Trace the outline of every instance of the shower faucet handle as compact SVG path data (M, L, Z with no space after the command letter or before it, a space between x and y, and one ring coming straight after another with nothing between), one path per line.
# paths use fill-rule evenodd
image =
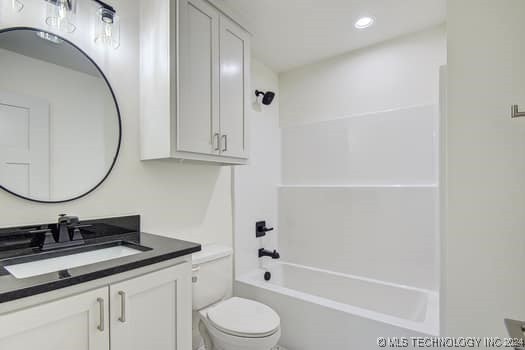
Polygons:
M266 227L266 221L259 221L257 222L256 223L256 236L257 238L262 237L266 235L266 232L269 232L274 230L274 228L270 228Z

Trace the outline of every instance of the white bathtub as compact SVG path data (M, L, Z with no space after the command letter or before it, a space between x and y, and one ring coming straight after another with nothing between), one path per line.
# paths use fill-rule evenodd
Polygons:
M280 262L271 264L265 269L256 270L237 279L235 287L237 295L258 300L274 308L281 315L283 335L281 345L294 350L343 349L377 349L377 337L405 337L435 335L439 334L439 298L436 292L383 282L361 277L342 274L289 263ZM264 271L271 271L272 277L270 281L264 281Z

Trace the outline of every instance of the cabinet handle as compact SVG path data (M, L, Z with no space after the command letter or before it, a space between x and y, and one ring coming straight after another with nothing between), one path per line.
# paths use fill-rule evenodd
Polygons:
M216 147L214 149L215 151L219 151L220 149L220 134L215 132L214 137L216 141Z
M511 112L511 118L514 118L525 117L525 112L521 111L519 111L519 106L517 105L512 105Z
M99 331L104 332L105 328L105 318L104 303L104 299L99 297L98 299L97 297L97 301L99 304L100 319L98 327L97 327Z
M126 293L122 291L119 291L118 293L121 299L121 315L118 319L120 322L125 323L126 321Z
M193 274L197 274L200 270L200 267L198 266L193 268L192 267L192 283L197 283L198 281L198 275L193 275Z
M223 147L222 152L226 152L228 149L228 135L222 135L222 137L224 141L224 149Z

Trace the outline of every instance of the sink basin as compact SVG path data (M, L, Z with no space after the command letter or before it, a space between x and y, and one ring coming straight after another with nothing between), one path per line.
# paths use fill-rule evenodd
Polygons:
M111 260L138 254L151 249L144 247L122 242L101 245L97 246L90 246L47 253L39 254L32 256L10 259L3 262L3 266L10 274L19 279L27 278L60 271L92 264Z

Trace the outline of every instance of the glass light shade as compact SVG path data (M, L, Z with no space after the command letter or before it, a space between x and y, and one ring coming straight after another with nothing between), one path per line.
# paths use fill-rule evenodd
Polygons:
M20 0L0 0L0 13L6 14L11 13L17 13L22 11L24 7L24 3Z
M12 11L17 12L21 12L24 7L24 5L22 1L18 0L4 0L7 1L10 3L10 7Z
M46 20L46 24L63 32L70 33L74 32L77 29L73 22L74 13L73 12L73 0L48 0Z
M114 11L107 8L99 8L97 12L95 27L95 43L101 45L109 47L116 49L120 46L120 27L119 18Z

